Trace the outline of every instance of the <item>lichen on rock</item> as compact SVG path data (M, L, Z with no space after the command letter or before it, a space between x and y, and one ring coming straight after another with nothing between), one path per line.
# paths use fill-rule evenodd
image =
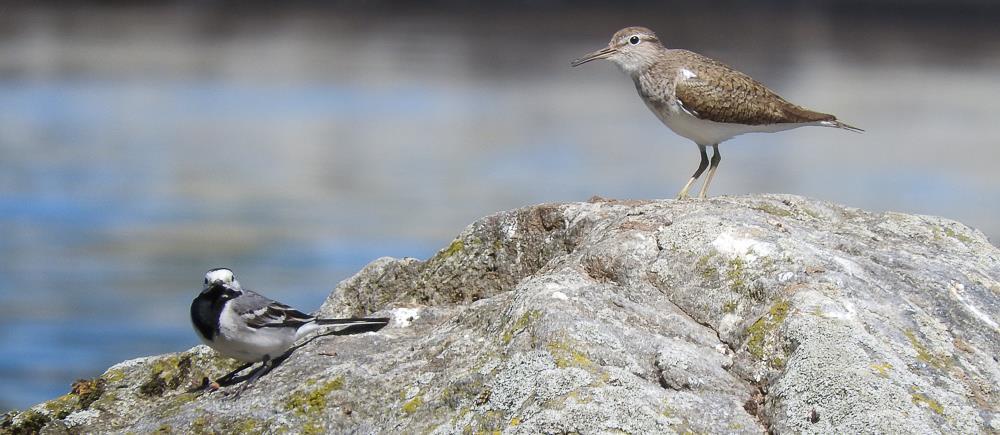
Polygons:
M96 379L82 381L67 395L2 418L1 433L31 433L39 430L112 433L308 433L374 432L425 433L544 433L829 432L958 433L995 432L1000 424L1000 332L994 319L1000 318L1000 252L979 232L945 219L896 213L873 213L793 196L759 195L684 201L618 201L597 199L584 203L547 204L498 213L475 222L429 260L380 258L337 286L320 311L325 315L393 315L393 324L377 333L312 339L235 400L220 392L188 393L188 387L228 372L234 365L202 345L182 353L137 359L116 365Z

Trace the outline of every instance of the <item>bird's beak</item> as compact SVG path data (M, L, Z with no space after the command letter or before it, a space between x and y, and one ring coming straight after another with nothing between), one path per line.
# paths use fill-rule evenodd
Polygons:
M571 62L571 66L575 67L591 61L593 60L604 59L616 53L617 51L615 48L607 47L602 49L588 54L582 57Z

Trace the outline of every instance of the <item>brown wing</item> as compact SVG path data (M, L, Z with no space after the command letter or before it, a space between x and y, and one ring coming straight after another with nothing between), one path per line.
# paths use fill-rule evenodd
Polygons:
M721 63L692 52L685 52L694 62L685 62L689 71L695 75L683 74L678 77L675 88L675 95L685 108L699 118L718 122L751 125L810 122L834 120L835 116L808 110L788 102L752 78Z

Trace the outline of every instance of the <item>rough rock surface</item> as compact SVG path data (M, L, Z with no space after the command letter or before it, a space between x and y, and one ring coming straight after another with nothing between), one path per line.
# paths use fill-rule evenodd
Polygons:
M327 315L391 314L395 322L376 334L319 337L302 346L284 363L235 400L220 392L197 395L184 391L207 375L219 376L233 365L202 346L180 353L133 360L116 365L99 378L76 384L73 393L0 419L0 431L184 433L410 433L503 432L512 433L827 432L956 433L1000 433L1000 252L979 232L947 219L892 213L873 213L793 196L766 195L683 201L610 201L541 205L491 215L469 226L452 244L428 260L382 258L339 285L320 310Z

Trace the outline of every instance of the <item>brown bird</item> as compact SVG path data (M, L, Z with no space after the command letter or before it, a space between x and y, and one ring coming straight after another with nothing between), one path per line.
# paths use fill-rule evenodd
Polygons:
M687 50L665 48L653 31L643 27L627 27L615 33L606 48L593 52L570 63L574 67L596 59L609 59L631 77L640 96L651 111L667 126L677 134L695 142L700 149L701 161L696 171L678 194L678 199L688 198L688 190L710 164L706 149L712 145L713 151L708 175L698 197L705 198L721 158L718 146L722 142L740 134L755 132L774 132L806 126L834 127L857 132L864 131L840 121L833 115L809 110L789 102L749 76L717 61Z

